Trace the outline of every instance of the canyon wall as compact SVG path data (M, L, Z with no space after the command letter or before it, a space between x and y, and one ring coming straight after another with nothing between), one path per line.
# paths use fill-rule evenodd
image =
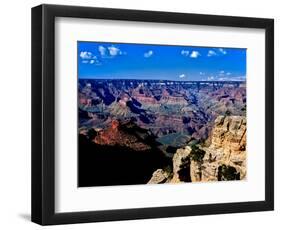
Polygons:
M166 183L197 182L231 180L243 180L246 176L246 117L242 116L219 116L215 121L213 129L211 133L209 146L200 145L183 147L177 150L173 157L173 170L169 173L164 170L157 170L150 180L156 183L160 180L162 184L164 179Z

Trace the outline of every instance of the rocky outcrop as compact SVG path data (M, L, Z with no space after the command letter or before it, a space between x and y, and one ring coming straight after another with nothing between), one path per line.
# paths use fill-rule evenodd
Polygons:
M199 182L227 180L243 180L246 176L246 117L240 116L219 116L215 121L213 129L210 138L210 145L206 147L200 145L194 146L186 146L185 148L181 148L177 150L173 157L173 168L172 175L165 177L171 177L171 180L166 180L166 182L174 183L189 182Z
M147 130L136 127L136 125L130 122L131 121L121 123L117 120L113 120L107 129L99 131L92 141L95 143L101 145L115 146L115 145L127 147L133 149L137 151L143 151L151 149L151 146L148 139L150 137ZM132 132L133 129L136 132Z
M190 159L189 155L191 151L191 148L188 146L184 147L186 148L178 149L176 152L173 157L173 176L171 180L171 183L178 183L182 181L189 182L191 181L190 170Z
M202 159L201 159L204 155L205 153L202 151L201 153L203 154L201 158L200 157L199 155L194 155L197 154L201 154L197 150L201 151L199 148L187 146L184 148L176 150L178 151L174 154L173 161L173 177L171 181L171 183L187 182L197 182L201 181L202 173L202 166L203 162Z
M213 128L211 139L211 145L207 148L203 148L206 152L205 167L206 167L205 171L202 175L202 180L206 181L210 180L214 180L214 177L217 178L218 170L218 166L226 166L233 167L237 172L240 176L240 179L244 179L246 176L246 117L236 116L219 116L215 121L214 130Z
M149 180L148 184L158 184L165 183L167 180L169 176L169 174L162 169L157 169L153 174L151 179Z

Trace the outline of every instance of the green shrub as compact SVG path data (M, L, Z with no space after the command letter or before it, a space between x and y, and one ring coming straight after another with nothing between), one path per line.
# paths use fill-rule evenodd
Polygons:
M232 113L228 110L226 110L225 115L226 116L230 116L231 114Z
M227 166L224 164L218 167L218 180L221 181L236 180L240 180L240 172L239 174L235 168L231 166Z
M201 149L196 145L192 145L191 148L192 148L191 152L189 156L190 156L191 160L198 162L202 162L205 155L205 151Z

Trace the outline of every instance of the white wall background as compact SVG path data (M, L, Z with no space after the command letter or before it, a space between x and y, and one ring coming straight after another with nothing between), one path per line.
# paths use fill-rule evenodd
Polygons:
M0 151L1 155L0 166L0 229L39 229L39 226L30 222L30 188L31 184L30 175L31 166L30 147L30 129L31 119L30 86L31 82L30 73L30 42L30 22L31 18L30 7L43 3L40 1L34 0L23 1L17 0L1 1L0 64L0 142ZM281 123L279 119L281 112L280 98L281 94L281 81L278 77L280 70L279 64L281 50L280 43L280 10L279 1L274 0L254 1L237 0L233 1L217 0L198 0L194 1L182 0L165 1L161 0L143 0L139 1L121 0L97 0L93 1L79 0L58 0L54 1L45 1L44 3L93 6L103 7L182 12L195 13L213 14L275 18L275 64L275 142L275 212L266 212L220 215L193 217L187 217L160 219L101 223L68 225L67 229L133 229L145 229L150 228L171 229L175 228L196 229L221 229L226 227L230 229L253 229L258 228L262 229L274 227L280 225L281 211L281 182L279 178L281 174L281 168L279 164L281 160L280 152L281 148L280 142L281 138ZM54 229L63 229L67 226L55 226Z

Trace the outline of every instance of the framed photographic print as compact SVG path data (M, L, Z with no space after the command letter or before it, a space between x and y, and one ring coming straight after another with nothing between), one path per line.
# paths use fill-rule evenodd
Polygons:
M274 205L274 21L269 19L176 13L85 7L49 5L40 5L32 9L32 221L43 225L199 215L273 210Z

